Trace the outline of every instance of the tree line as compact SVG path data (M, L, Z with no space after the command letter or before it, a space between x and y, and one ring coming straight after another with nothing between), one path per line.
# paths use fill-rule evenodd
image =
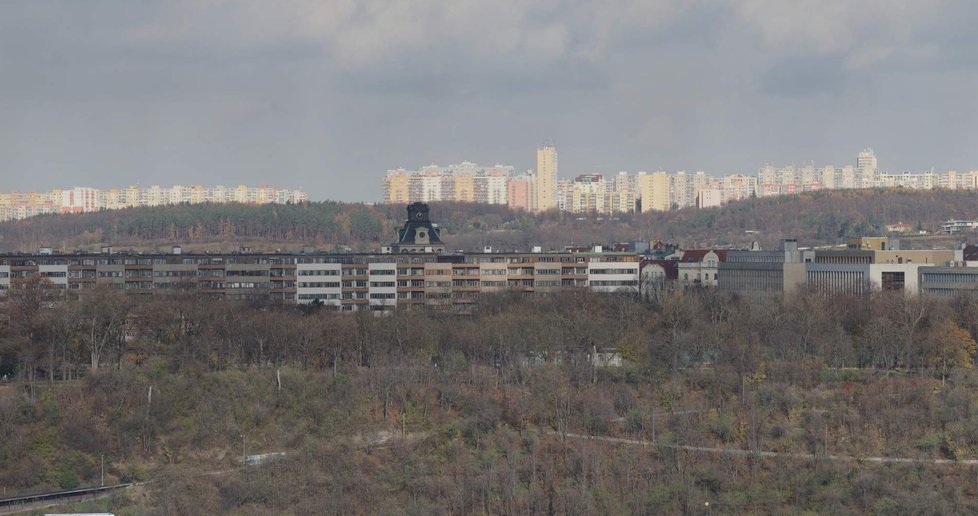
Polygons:
M755 239L768 249L787 236L813 245L839 243L850 237L884 234L886 225L903 221L916 229L935 231L949 218L975 218L975 191L834 190L779 197L755 198L732 202L720 208L699 210L691 208L656 213L604 215L552 212L537 214L511 210L504 206L469 203L432 203L432 218L442 226L443 239L456 249L479 249L487 245L502 249L526 249L538 245L558 250L566 245L661 239L692 247L719 245L745 246ZM392 241L405 216L404 206L329 202L278 205L204 204L140 208L71 215L47 215L0 224L0 249L29 252L44 245L67 249L111 245L148 249L171 244L234 246L238 244L276 249L309 246L331 249L374 250Z
M486 296L472 314L399 310L384 316L275 304L264 300L216 301L180 294L136 301L111 288L72 300L40 287L6 299L3 310L9 321L0 332L0 372L10 379L0 390L0 484L11 492L63 488L94 483L104 455L110 480L157 479L144 500L119 499L138 513L309 511L334 513L410 511L420 513L697 513L707 501L726 513L822 510L887 513L900 507L965 512L975 509L974 498L958 488L973 481L973 472L958 468L837 464L822 460L823 455L978 458L978 376L971 371L978 332L978 301L973 296L942 300L880 292L867 297L742 298L707 289L663 293L652 300L571 290L552 297ZM629 437L658 443L812 454L812 461L698 455L667 448L635 449L561 438L566 433ZM246 452L289 451L288 461L205 479L188 471L225 469ZM615 351L625 360L620 367L605 367L595 355ZM391 445L373 446L369 437L382 430L396 437Z

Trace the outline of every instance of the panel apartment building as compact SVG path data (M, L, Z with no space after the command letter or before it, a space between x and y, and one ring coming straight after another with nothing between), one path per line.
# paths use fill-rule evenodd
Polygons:
M386 310L394 308L449 307L460 308L475 303L481 294L512 291L526 295L552 293L566 287L579 287L601 292L638 291L639 259L634 253L593 252L579 253L483 253L341 254L185 253L178 251L168 254L135 254L106 252L98 254L0 254L0 291L5 291L32 277L44 278L56 288L78 291L104 283L134 295L148 296L189 291L213 299L242 299L267 296L273 299L300 304L318 302L344 310Z
M34 254L0 254L0 291L7 291L32 278L41 278L54 287L76 293L103 283L139 297L191 292L209 299L239 299L266 297L284 302L304 304L317 303L343 310L390 310L396 308L464 309L475 304L483 294L511 291L524 295L545 295L573 287L602 292L638 292L640 260L636 253L606 252L598 246L585 252L535 253L446 253L437 229L428 218L428 206L418 202L408 206L408 217L395 243L382 254L299 254L229 253L211 254L185 253L177 246L168 254L113 253L110 247L100 253L59 255L46 248Z
M132 186L124 188L101 189L82 187L62 190L57 189L41 193L0 193L0 221L17 220L42 214L83 213L138 207L150 207L183 204L224 203L269 204L303 203L308 201L308 195L300 190L284 189L262 185L255 187L240 185L234 187L198 185L163 187L153 185L147 188Z

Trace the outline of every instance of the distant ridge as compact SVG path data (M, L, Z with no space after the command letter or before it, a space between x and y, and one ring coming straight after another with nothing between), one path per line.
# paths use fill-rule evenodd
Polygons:
M915 230L936 231L947 219L978 219L978 192L945 190L835 190L780 197L754 198L700 211L694 208L666 212L612 216L550 212L537 215L492 205L460 203L432 203L431 219L439 224L449 249L480 249L486 244L498 249L526 249L533 245L555 248L570 244L632 240L670 240L689 247L711 245L745 246L754 240L771 247L779 238L796 237L802 245L836 244L851 236L882 234L888 224L904 223ZM44 245L68 251L105 245L146 250L180 244L202 250L229 250L246 245L257 250L293 250L306 248L372 251L393 241L395 228L403 224L404 206L330 202L281 205L209 204L138 208L72 215L45 215L23 220L0 223L0 251L32 251ZM954 238L968 241L976 236L964 234Z

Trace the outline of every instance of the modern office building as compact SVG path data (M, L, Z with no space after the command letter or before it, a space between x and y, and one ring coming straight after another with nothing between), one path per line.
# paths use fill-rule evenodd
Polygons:
M922 294L936 297L949 298L962 294L978 296L978 267L936 267L918 268L918 275L919 289Z

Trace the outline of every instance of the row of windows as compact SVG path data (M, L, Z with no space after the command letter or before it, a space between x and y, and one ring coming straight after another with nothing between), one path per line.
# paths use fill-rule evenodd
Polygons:
M260 270L225 270L225 276L231 277L252 276L269 276L269 270L265 269Z
M337 293L321 294L298 294L298 300L336 300L341 298L341 295Z
M336 276L340 275L340 269L327 269L325 270L298 270L297 273L298 276Z
M934 283L978 283L978 272L969 273L965 272L948 272L940 273L924 272L921 277L923 282Z
M299 288L340 288L340 282L301 282L301 281L297 283Z
M266 289L271 288L271 282L218 282L204 281L199 283L201 288L210 289L225 289L262 288ZM160 283L156 285L170 285L165 283Z
M209 256L129 257L118 255L113 257L32 258L21 260L3 260L16 265L36 265L40 263L46 265L157 265L171 263L194 264L264 264L285 265L308 264L342 264L363 265L376 263L405 264L422 264L435 262L439 258L434 256L387 256L367 255L305 256L299 257L287 256ZM554 256L543 254L535 254L528 256L502 256L498 255L480 256L464 256L465 263L549 263L553 262L572 263L633 261L630 256L600 255L568 255Z
M593 287L636 287L638 282L634 280L607 281L599 280L593 280L589 283Z
M633 274L637 273L637 269L611 268L606 269L592 269L588 272L593 275L608 274Z
M537 280L534 285L536 287L556 287L561 286L561 280Z

